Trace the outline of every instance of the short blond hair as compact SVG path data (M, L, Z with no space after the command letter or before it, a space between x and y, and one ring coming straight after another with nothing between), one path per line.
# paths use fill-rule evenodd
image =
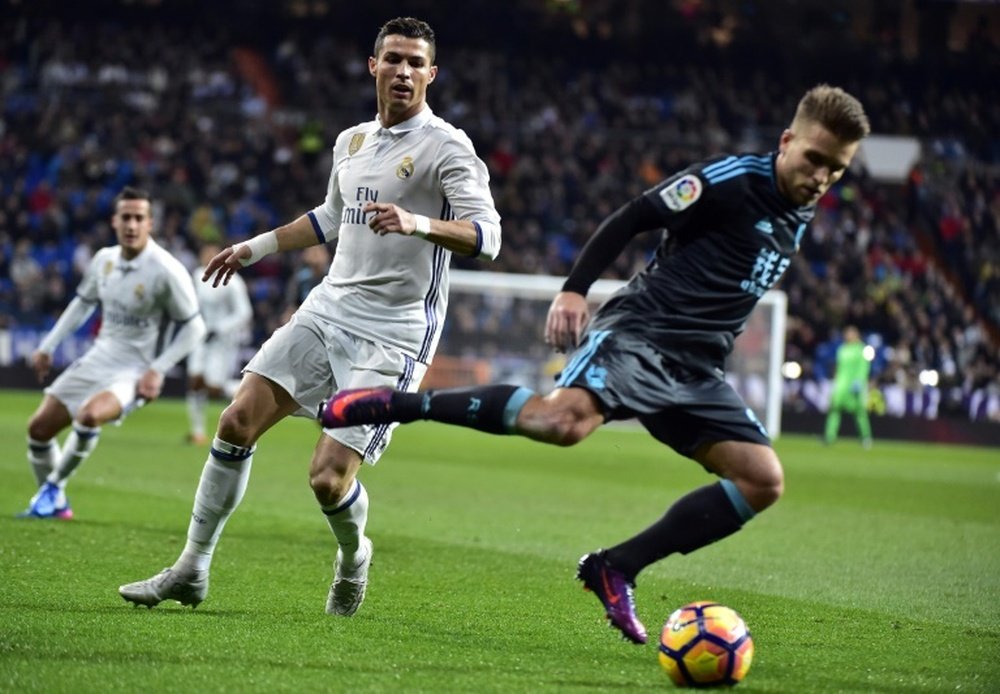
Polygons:
M839 139L848 142L859 141L870 133L870 123L859 100L842 89L826 84L820 84L809 90L799 102L793 121L793 126L797 123L805 120L819 123Z

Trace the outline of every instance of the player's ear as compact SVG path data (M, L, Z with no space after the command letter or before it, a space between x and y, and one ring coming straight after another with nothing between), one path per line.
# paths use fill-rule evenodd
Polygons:
M435 65L431 65L429 72L428 83L433 82L438 72L438 67Z
M368 57L368 63L369 71L372 76L376 76L377 66L377 58L373 57Z
M779 152L784 153L792 139L794 139L794 132L790 129L785 129L780 137L779 142Z

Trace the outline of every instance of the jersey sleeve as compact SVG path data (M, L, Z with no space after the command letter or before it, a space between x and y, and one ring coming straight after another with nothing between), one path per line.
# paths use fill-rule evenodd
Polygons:
M165 263L166 302L166 311L170 318L177 322L185 322L198 314L200 310L192 278L178 261L168 256L171 262Z
M658 212L663 226L676 235L704 210L711 207L718 199L718 189L710 185L704 176L701 165L695 165L670 177L643 193Z
M326 196L323 203L316 207L307 214L317 235L318 243L324 243L332 241L338 237L343 208L343 200L340 192L339 171L344 151L344 142L348 131L344 131L338 137L333 150L331 173L328 182Z
M496 209L490 188L489 174L486 165L476 154L470 140L460 131L459 136L446 140L439 149L438 155L441 189L456 219L474 222L479 236L478 251L473 255L484 258L495 259L499 252L501 243L500 216Z
M235 273L226 287L228 292L229 311L224 330L228 332L237 332L251 323L253 314L248 292L245 282Z
M102 268L112 261L103 250L95 254L91 260L76 291L77 296L82 300L90 304L96 304L100 302L99 291L98 278Z

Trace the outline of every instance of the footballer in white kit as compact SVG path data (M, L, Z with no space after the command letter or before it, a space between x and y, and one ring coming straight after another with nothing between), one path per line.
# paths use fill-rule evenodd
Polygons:
M365 204L387 202L432 219L473 219L476 239L470 255L493 259L500 250L500 220L489 191L487 171L465 133L448 124L427 107L407 121L385 129L377 119L342 132L334 148L332 171L325 202L307 214L319 243L337 240L336 252L326 278L312 290L288 324L277 330L245 368L281 385L301 406L298 414L314 417L320 404L335 390L365 383L416 390L432 358L440 338L448 302L448 274L451 251L420 236L372 233ZM366 462L375 463L388 444L391 426L328 431L330 435L362 454ZM310 344L310 333L327 346L322 352Z
M206 265L221 249L219 245L208 243L199 251L202 264L192 274L201 313L209 329L204 340L187 358L188 382L186 400L189 423L188 441L202 445L208 442L205 432L205 408L209 398L231 397L235 390L233 375L238 363L240 348L248 339L253 313L246 283L236 274L228 284L215 287L200 281Z
M501 221L490 192L488 171L466 134L435 115L426 102L427 87L437 77L435 32L422 20L406 17L390 20L380 29L368 67L375 80L378 117L341 132L336 140L325 202L290 223L223 250L209 264L203 280L227 283L236 271L272 253L337 241L330 272L311 292L286 325L275 331L246 366L242 383L222 416L197 490L186 545L174 564L151 578L118 587L126 601L151 607L168 598L195 606L207 596L209 568L222 528L243 497L257 440L272 426L290 414L315 417L323 401L342 388L386 385L416 391L438 345L447 306L449 261L452 253L492 260L500 253ZM308 476L312 491L337 541L334 578L327 596L326 613L344 616L354 615L365 595L373 545L365 533L369 498L357 475L363 461L375 463L386 448L393 424L323 431L314 451Z
M99 250L90 262L75 296L32 356L32 364L41 379L48 373L55 346L82 325L97 308L101 307L101 327L93 346L44 390L46 396L29 423L29 456L40 487L23 517L66 518L72 515L65 497L66 480L95 448L102 424L118 419L134 407L159 396L164 374L193 348L205 333L192 280L184 266L149 237L152 225L148 194L128 187L118 197L112 223L120 244ZM73 427L61 451L54 437L71 422ZM168 328L178 328L168 341Z

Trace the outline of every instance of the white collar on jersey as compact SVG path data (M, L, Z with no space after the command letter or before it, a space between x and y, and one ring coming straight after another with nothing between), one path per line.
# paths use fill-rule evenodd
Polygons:
M381 127L380 115L376 115L376 122L380 127L380 132L385 132L397 135L412 131L424 126L434 115L429 105L425 103L424 108L411 118L388 128Z
M125 274L138 269L140 264L150 255L149 251L151 247L158 246L150 236L141 252L131 259L126 259L122 253L119 245L118 262L118 268Z

